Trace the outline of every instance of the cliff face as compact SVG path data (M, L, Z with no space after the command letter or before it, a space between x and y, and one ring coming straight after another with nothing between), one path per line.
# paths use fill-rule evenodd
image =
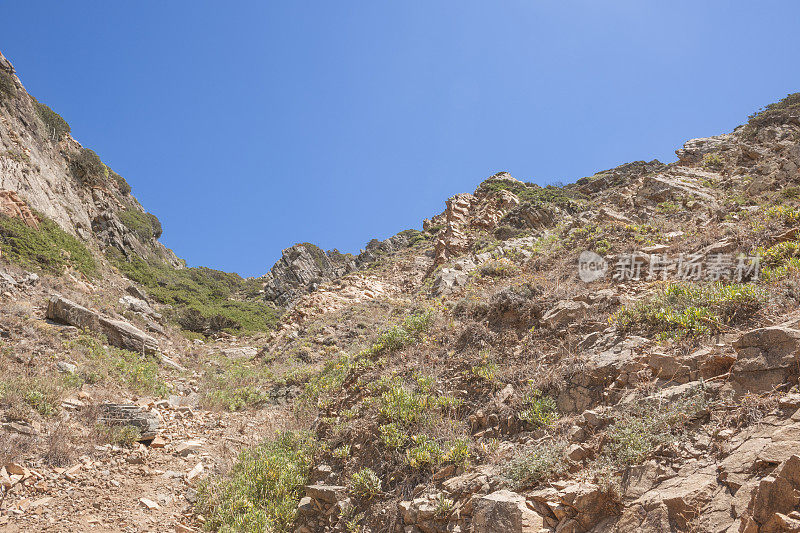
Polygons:
M112 246L130 257L159 258L174 266L182 264L174 254L156 240L162 231L155 216L149 215L130 192L130 188L124 179L104 164L94 152L85 148L69 134L69 126L60 116L28 94L9 61L0 54L0 190L15 194L29 207L58 224L61 228L86 242L95 243L102 251Z

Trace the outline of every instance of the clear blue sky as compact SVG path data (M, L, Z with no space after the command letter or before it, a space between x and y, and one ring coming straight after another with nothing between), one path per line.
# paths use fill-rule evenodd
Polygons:
M441 211L448 196L471 191L482 179L501 169L539 184L570 181L631 160L674 160L673 151L687 139L730 131L756 109L799 89L800 1L689 1L399 0L217 1L0 0L0 48L14 64L30 92L62 114L71 123L74 136L129 180L139 201L164 222L162 241L190 263L251 275L264 274L287 246L304 240L356 253L371 237L385 238Z

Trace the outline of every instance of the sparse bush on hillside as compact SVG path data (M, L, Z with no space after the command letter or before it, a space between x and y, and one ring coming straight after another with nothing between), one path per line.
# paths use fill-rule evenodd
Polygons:
M67 133L71 132L71 127L61 116L46 105L33 99L37 114L44 125L48 138L57 142Z
M73 176L86 186L97 186L105 184L108 178L108 169L95 152L87 148L83 148L69 155L70 167Z
M119 191L122 195L127 195L131 193L131 188L127 181L119 174L109 168L109 172L110 176L116 184ZM160 237L160 232L158 236L156 238Z
M670 445L686 428L687 424L705 412L709 403L702 389L695 388L677 400L665 401L632 402L621 412L617 415L617 420L607 431L608 440L603 451L603 456L619 469L639 464L652 455L660 445Z
M204 376L205 378L203 386L204 397L203 404L209 407L215 407L235 411L263 403L270 398L265 389L273 384L275 376L261 364L256 366L240 361L222 361L222 367L214 371L207 371Z
M778 102L772 103L748 117L749 119L745 131L746 133L751 134L758 128L770 125L785 123L789 118L800 116L800 93L791 93Z
M16 97L17 93L16 85L12 75L3 70L0 70L0 103L1 101Z
M266 531L279 533L291 531L296 517L298 503L303 493L303 486L308 483L315 445L313 437L307 433L285 433L256 447L242 452L227 478L219 482L205 485L201 490L200 508L203 512L211 529L223 532L262 533Z
M29 227L19 219L0 215L0 246L3 252L3 257L25 268L39 270L58 275L62 274L67 265L89 277L97 275L97 266L93 256L83 243L63 230L53 221L37 214L40 220L39 229Z
M556 401L552 397L545 395L538 389L532 389L524 395L522 403L524 409L519 412L518 416L521 420L530 424L536 427L546 427L552 425L559 417Z
M503 475L514 490L518 490L534 486L547 480L558 476L566 471L566 461L564 455L566 444L560 441L547 441L532 445L518 452L506 466L503 471Z
M81 352L84 363L79 366L77 374L71 379L77 379L81 382L72 384L79 387L81 383L96 384L101 383L106 384L113 383L135 392L164 396L169 390L161 375L161 371L158 361L153 357L140 354L111 346L104 345L103 338L99 339L88 335L81 335L76 340L67 342L66 347Z
M143 242L149 242L160 237L162 233L161 223L154 214L141 211L132 207L130 207L120 212L119 216L121 222Z
M752 314L762 307L767 297L765 291L754 285L712 283L707 285L695 284L673 284L629 306L622 308L613 318L619 328L624 331L635 331L647 334L661 334L683 336L694 336L713 333L718 330L720 326L732 324L752 318Z
M9 414L22 419L29 419L29 409L35 411L40 415L47 417L56 415L60 409L60 401L62 389L57 381L40 377L3 376L0 380L0 406L9 409Z
M539 206L553 205L563 209L569 212L575 212L581 209L581 195L575 191L561 187L550 185L543 187L530 183L515 182L509 181L493 180L481 184L480 188L487 191L494 191L507 190L513 193L519 198L522 203L527 203Z
M712 153L706 153L703 157L702 162L702 166L707 169L714 170L721 170L724 166L724 161L720 158L718 154Z
M365 499L371 499L382 491L382 482L375 472L369 468L363 468L353 474L350 481L350 487L353 493L358 496Z

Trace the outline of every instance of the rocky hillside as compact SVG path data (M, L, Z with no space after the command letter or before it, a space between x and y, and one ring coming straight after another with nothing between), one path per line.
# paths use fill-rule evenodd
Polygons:
M578 179L567 187L540 187L499 171L474 190L448 199L442 212L385 241L371 241L357 257L303 243L290 247L263 278L247 280L210 269L182 267L155 239L160 231L114 173L73 140L61 120L26 94L7 61L1 60L0 197L0 286L0 528L11 531L113 531L474 532L690 531L743 533L800 531L800 95L768 106L730 134L685 142L675 163L634 162ZM125 219L134 211L151 223L147 231Z

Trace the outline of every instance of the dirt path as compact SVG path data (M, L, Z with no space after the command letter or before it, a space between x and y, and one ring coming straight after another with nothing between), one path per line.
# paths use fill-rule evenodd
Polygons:
M140 444L131 449L109 446L96 446L77 463L65 469L24 469L22 481L12 475L11 480L17 482L1 505L0 531L107 532L193 531L178 524L188 524L198 482L209 474L225 472L242 447L257 443L265 436L282 427L288 414L285 408L275 407L239 413L215 413L199 410L163 406L154 408L163 420L163 447L157 440L149 447Z

